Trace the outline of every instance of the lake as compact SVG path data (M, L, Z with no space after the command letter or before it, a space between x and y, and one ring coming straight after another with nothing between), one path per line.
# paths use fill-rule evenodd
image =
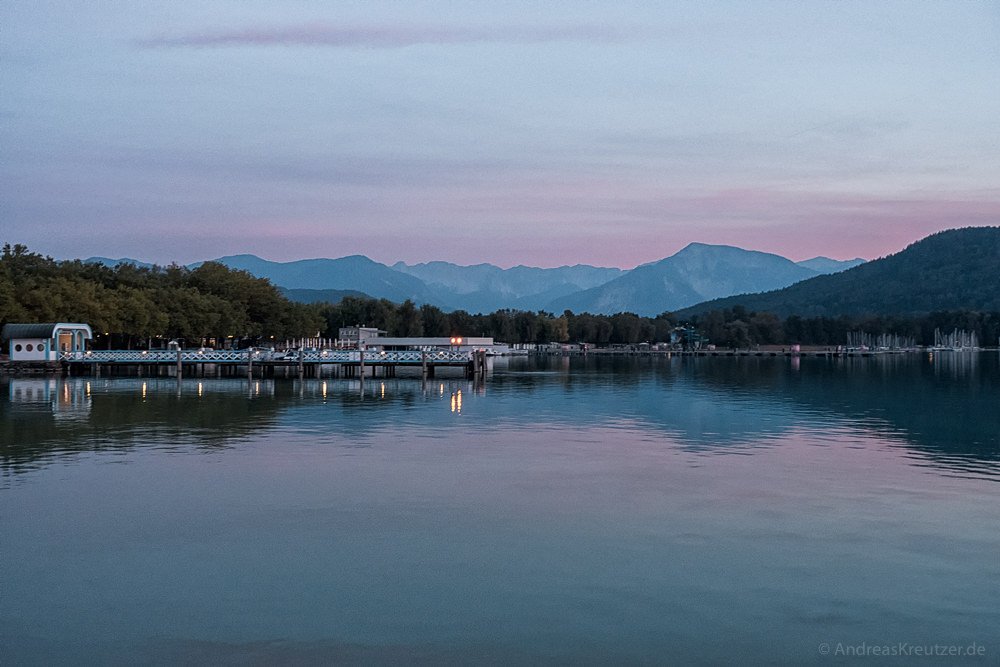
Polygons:
M918 354L848 359L596 357L502 358L482 385L458 377L349 380L331 379L10 378L0 384L0 664L158 663L691 664L911 664L915 651L952 651L924 662L1000 663L1000 354L985 352Z

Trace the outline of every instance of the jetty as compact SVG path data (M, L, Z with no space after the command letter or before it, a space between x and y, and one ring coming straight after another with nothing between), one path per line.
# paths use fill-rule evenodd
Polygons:
M179 349L173 350L92 350L62 353L59 361L69 374L99 376L103 374L136 375L214 376L221 377L271 377L295 374L301 377L318 377L327 374L333 377L395 377L399 368L419 370L422 378L433 378L438 368L458 368L470 379L485 377L488 367L485 350L431 350L384 351L326 349L298 350L279 352L256 349L239 350Z

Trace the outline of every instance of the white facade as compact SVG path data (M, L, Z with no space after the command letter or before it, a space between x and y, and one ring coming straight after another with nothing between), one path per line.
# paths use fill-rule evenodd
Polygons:
M356 344L360 341L370 340L378 337L386 332L373 327L364 327L359 325L357 326L340 328L338 334L338 340L344 343L351 344Z
M492 347L494 342L492 337L392 337L378 336L361 342L369 349L391 349L395 350L408 349L449 349L457 351L468 351Z
M51 339L40 339L30 338L28 339L19 339L11 340L9 356L11 360L18 361L48 361L52 358Z

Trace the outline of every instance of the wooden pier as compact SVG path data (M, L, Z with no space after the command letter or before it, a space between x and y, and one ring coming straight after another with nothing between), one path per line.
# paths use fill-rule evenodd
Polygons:
M461 351L417 351L321 350L282 352L277 353L257 350L177 350L129 351L116 350L69 353L62 355L61 362L70 374L100 376L102 372L135 375L213 376L222 377L274 377L279 373L287 376L320 377L326 369L334 377L395 377L399 368L419 369L421 378L433 378L438 368L455 368L463 370L467 378L483 378L488 371L485 350Z

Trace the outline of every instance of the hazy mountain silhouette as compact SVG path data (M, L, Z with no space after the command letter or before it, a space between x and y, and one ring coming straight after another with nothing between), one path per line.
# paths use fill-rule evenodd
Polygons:
M504 269L487 263L468 266L439 261L410 265L398 261L392 268L419 278L454 306L473 312L492 312L499 309L512 307L527 310L538 310L556 298L603 284L623 274L623 269L578 265L547 268L520 266Z
M548 310L559 312L568 309L577 313L611 314L624 311L650 316L683 308L708 299L751 291L762 291L782 287L816 276L817 272L774 254L745 250L730 246L692 243L672 256L656 262L643 265L603 285L555 300L549 304Z
M439 302L438 295L419 279L392 269L361 255L356 255L333 259L312 259L287 262L273 262L251 255L235 255L214 260L231 268L244 270L258 277L268 278L272 283L290 290L299 289L344 290L359 291L377 298L385 298L395 302L400 302L410 299L418 303L434 303L438 305L447 305Z
M118 259L96 256L81 260L85 263L92 264L101 264L110 267L114 267L120 264L132 264L142 268L153 268L153 264L129 258L116 258Z
M281 262L269 261L248 253L211 260L268 279L294 300L305 302L338 302L346 296L384 298L398 303L408 299L420 304L433 304L445 310L463 309L472 312L491 312L501 309L589 312L609 314L628 311L647 316L680 309L715 298L780 288L821 274L844 270L864 260L841 261L820 257L796 263L777 255L728 246L693 243L670 257L629 270L578 264L553 268L518 266L506 269L487 263L465 266L439 261L409 265L400 261L390 267L362 255ZM92 257L84 261L114 266L125 262L148 268L154 265L129 258ZM198 261L187 266L193 269L203 263Z

